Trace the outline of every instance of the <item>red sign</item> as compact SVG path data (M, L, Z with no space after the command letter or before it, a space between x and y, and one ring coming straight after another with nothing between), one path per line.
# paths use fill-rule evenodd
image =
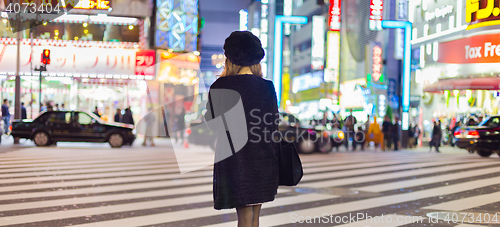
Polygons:
M135 74L138 75L147 75L154 76L155 74L155 51L153 50L140 50L136 52L136 57Z
M382 20L383 10L383 0L371 0L370 9L370 20L380 21Z
M329 13L329 18L328 23L330 31L340 31L341 15L341 0L330 0Z
M468 24L467 30L482 27L488 26L499 25L500 23L500 8L499 8L496 0L478 0L472 1L468 0L465 7L466 11L465 19Z
M499 34L488 34L486 35L480 35L448 42L440 43L439 46L439 51L438 62L443 63L461 64L474 63L500 63L500 43Z
M372 70L372 77L375 81L379 81L380 77L381 77L382 61L382 48L379 46L374 46L372 52L373 50L373 54L372 61L373 59Z

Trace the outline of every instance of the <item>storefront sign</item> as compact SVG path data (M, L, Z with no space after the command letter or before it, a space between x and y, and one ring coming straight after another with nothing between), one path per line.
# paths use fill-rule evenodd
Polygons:
M496 0L476 0L474 1L470 0L466 0L466 13L465 17L466 21L469 25L466 30L482 27L496 25L500 25L500 9L498 5Z
M330 0L329 14L329 18L328 23L330 31L340 31L341 21L341 0Z
M341 108L347 109L352 108L359 108L364 106L365 104L365 98L362 87L366 87L366 79L355 79L357 80L346 81L341 84L340 89L341 94L340 98L340 102Z
M470 63L496 63L500 62L500 43L499 34L489 34L485 35L479 35L467 38L441 43L439 45L439 55L438 62L443 63L463 64Z
M292 83L293 83L292 88L293 93L297 93L297 92L314 88L320 87L322 82L323 82L323 72L321 71L316 71L318 72L307 73L293 78Z
M155 54L156 54L154 50L140 50L136 52L135 61L136 59L135 70L135 74L138 75L147 75L154 76L155 74Z
M339 48L340 50L340 33L337 31L327 31L327 45L326 66L324 80L326 82L335 82L333 87L338 87L339 75L339 71L340 53Z
M387 94L388 102L389 106L394 110L398 109L399 107L399 98L396 93L396 80L392 79L389 79Z
M375 45L372 49L372 81L379 81L382 74L382 47L381 49L380 45Z
M397 19L400 20L407 20L408 14L408 0L398 0L397 15Z
M110 49L93 47L89 48L71 47L37 46L33 46L33 56L30 58L30 45L21 45L20 53L29 53L20 55L20 72L27 74L31 71L29 62L33 61L35 67L40 62L41 54L43 49L49 49L51 53L51 64L47 66L47 73L51 76L86 77L91 78L114 78L129 79L130 76L135 75L135 57L138 50L134 49L124 49L118 48ZM0 45L4 57L0 57L0 72L12 74L16 71L16 58L6 56L16 56L17 50L16 45Z
M433 11L426 11L424 17L426 21L429 21L438 18L443 18L450 14L452 14L454 9L453 5L447 5L439 8L437 8Z
M240 31L244 31L248 30L248 14L247 10L241 9L239 12L239 29Z
M85 9L89 10L90 9L103 10L107 10L111 8L111 1L99 0L79 0L74 9ZM70 1L67 2L71 5Z
M369 26L370 30L382 30L381 21L382 21L383 9L383 0L371 0L370 9L370 17Z
M402 60L404 55L404 40L405 38L404 29L399 28L395 30L396 35L395 42L395 48L394 53L395 59Z
M314 70L321 70L324 68L324 64L325 58L324 59L325 37L324 35L325 31L325 16L312 16L312 36L311 59L311 68Z

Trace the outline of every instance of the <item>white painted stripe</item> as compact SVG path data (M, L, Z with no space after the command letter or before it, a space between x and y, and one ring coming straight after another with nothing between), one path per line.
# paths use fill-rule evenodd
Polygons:
M170 193L170 190L161 190L157 191L145 192L128 193L124 194L108 195L103 195L87 197L54 200L31 202L10 204L4 205L0 205L0 211L19 210L57 206L61 206L79 204L114 201L121 200L125 200L156 197L164 196ZM164 203L164 206L168 206L185 205L193 203L209 202L213 200L213 194L204 194L202 195L198 195L186 197L172 199L168 199L167 198L168 202ZM292 190L288 189L278 188L278 194L288 193Z
M331 187L353 184L369 182L398 178L405 177L434 173L446 171L457 170L466 168L470 168L488 165L491 163L471 163L469 164L461 164L422 169L413 170L382 174L364 176L358 177L354 177L341 179L320 181L321 182L303 183L299 183L297 187L315 187L313 188Z
M389 214L390 215L385 215L373 217L357 221L358 222L352 222L344 224L340 225L337 225L337 227L397 227L409 224L415 223L419 223L424 224L429 221L425 217L417 216L409 216ZM363 218L367 214L359 213L359 217ZM354 216L358 215L356 212ZM332 223L331 219L329 222Z
M484 227L484 225L479 225L465 224L460 224L453 227Z
M333 215L344 213L352 212L379 207L416 200L437 196L451 194L488 186L500 183L500 177L485 179L447 186L407 193L373 198L338 204L318 207L294 211L293 212L281 213L260 217L260 224L263 226L275 226L279 225L290 224L293 220L291 217L292 214L296 214L299 216L312 216L310 217L319 216L323 216L325 213ZM216 225L212 225L209 227L216 227L236 226L237 222L234 221Z
M493 193L475 196L462 199L455 200L448 202L441 203L429 206L423 207L421 208L424 209L430 209L450 211L461 211L481 206L497 202L500 200L500 192L495 192L497 193Z
M139 217L126 218L117 220L106 221L72 226L84 227L85 226L94 226L117 227L140 226L157 224L159 223L172 222L217 215L236 213L235 209L215 210L211 207L209 208L202 208L178 211L159 214L141 216ZM318 201L335 198L339 196L320 194L304 194L291 197L276 198L273 202L263 204L263 208L267 208L283 206L302 203ZM109 212L115 212L112 208ZM26 221L27 219L21 220L19 221ZM260 226L266 226L265 224Z
M409 180L394 182L384 184L372 185L364 187L354 188L355 190L375 192L380 192L397 189L430 184L434 183L443 182L471 177L484 175L485 173L489 173L500 172L500 167L494 167L492 168L487 168L469 171L463 172L454 173L422 178Z

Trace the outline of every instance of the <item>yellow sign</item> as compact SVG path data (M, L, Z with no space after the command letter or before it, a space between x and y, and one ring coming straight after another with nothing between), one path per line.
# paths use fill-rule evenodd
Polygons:
M467 28L467 30L476 28L496 25L500 25L500 7L495 7L496 0L466 0L466 14L465 16L466 22L470 24ZM484 6L484 9L479 7Z
M73 6L74 9L86 9L93 10L91 9L100 10L107 10L111 8L111 4L110 1L100 0L79 0L77 4L75 6L75 0L68 0L70 1L66 1L66 3L65 7L70 6L68 5Z

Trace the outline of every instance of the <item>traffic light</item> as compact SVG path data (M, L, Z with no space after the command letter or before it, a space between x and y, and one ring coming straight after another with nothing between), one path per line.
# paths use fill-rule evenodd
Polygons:
M50 64L50 50L48 49L43 49L41 60L42 63L47 65Z

